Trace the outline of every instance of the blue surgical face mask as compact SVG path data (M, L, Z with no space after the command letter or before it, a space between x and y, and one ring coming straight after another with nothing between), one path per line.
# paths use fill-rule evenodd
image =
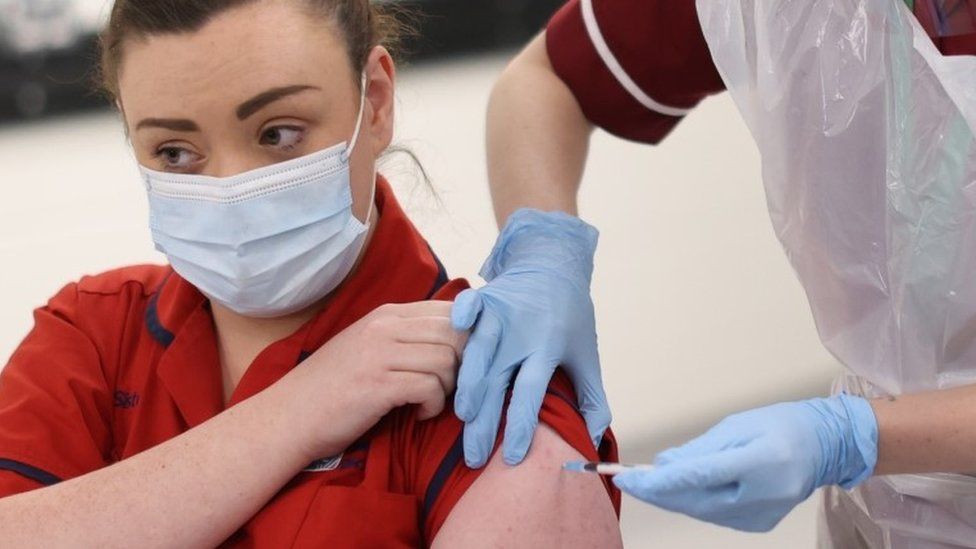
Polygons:
M349 162L360 132L366 95L364 79L356 128L350 141L309 155L229 177L214 177L160 172L140 167L149 197L151 233L157 250L165 254L176 272L211 299L240 314L255 317L276 317L299 311L327 296L347 277L363 249L374 204L372 196L366 224L354 217Z

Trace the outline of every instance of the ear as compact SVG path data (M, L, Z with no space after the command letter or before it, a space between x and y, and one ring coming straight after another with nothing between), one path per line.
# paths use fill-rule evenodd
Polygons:
M120 98L115 98L115 105L120 116L126 140L131 143L131 131L130 131L128 118L126 116L123 104Z
M368 136L375 157L377 157L389 147L393 137L395 117L395 95L396 67L391 55L383 46L376 46L369 55L364 69L366 80L366 109L363 132Z

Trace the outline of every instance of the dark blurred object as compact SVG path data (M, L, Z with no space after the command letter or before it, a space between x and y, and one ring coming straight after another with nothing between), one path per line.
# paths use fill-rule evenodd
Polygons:
M87 28L76 10L77 5L75 0L0 0L0 116L34 117L57 108L71 108L103 103L88 91L88 74L94 55L92 29Z
M108 10L112 0L0 0L0 121L13 118L32 118L63 111L106 106L105 99L92 89L92 76L97 59L96 36L98 24L91 16L93 6L96 13ZM516 47L524 43L541 30L550 16L565 0L389 0L417 14L417 34L405 40L406 59L421 62L449 55Z
M31 118L59 111L105 106L107 101L91 86L91 71L97 55L94 41L89 37L72 48L63 50L35 52L14 57L6 56L0 58L0 118Z

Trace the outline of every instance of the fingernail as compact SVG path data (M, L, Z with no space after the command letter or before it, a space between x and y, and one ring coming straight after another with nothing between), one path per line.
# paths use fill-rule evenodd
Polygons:
M518 432L514 433L506 433L504 445L504 460L506 464L512 466L520 464L524 459L527 452L528 442L525 436Z
M457 331L467 331L473 326L479 312L479 307L477 307L479 296L475 290L467 290L459 295L456 299L451 312L451 319L453 328Z
M473 419L473 414L471 414L470 407L468 400L460 397L460 393L457 393L454 406L455 410L455 414L462 422L467 423Z
M476 469L483 467L487 461L487 454L481 449L476 447L475 443L469 444L464 442L464 455L466 464L469 468Z
M525 458L531 443L535 425L522 421L525 416L517 414L512 417L510 413L509 424L504 434L503 454L505 463L512 466L520 464Z
M469 468L476 469L484 466L487 460L482 452L470 451L466 449L464 453L465 455L465 463Z
M483 379L473 385L469 384L465 384L463 389L459 387L455 396L455 411L459 418L466 423L473 421L480 410L476 403L479 402L483 403L484 399L477 399L472 395L484 395L486 390L485 387L487 381Z
M506 451L504 455L504 460L507 465L512 466L516 466L520 464L524 460L525 454L517 452L508 452Z

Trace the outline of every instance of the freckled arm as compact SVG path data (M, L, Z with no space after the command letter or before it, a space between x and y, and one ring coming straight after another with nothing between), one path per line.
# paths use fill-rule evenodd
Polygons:
M0 545L12 547L214 547L223 541L259 510L289 479L310 462L295 429L287 428L293 413L286 384L294 382L287 377L278 384L189 431L136 456L82 476L52 486L0 499Z
M461 547L507 547L613 548L622 546L619 524L606 490L598 476L562 471L563 462L585 459L548 426L541 424L525 461L515 468L505 465L501 452L496 452L484 471L454 508L433 542L432 548Z

